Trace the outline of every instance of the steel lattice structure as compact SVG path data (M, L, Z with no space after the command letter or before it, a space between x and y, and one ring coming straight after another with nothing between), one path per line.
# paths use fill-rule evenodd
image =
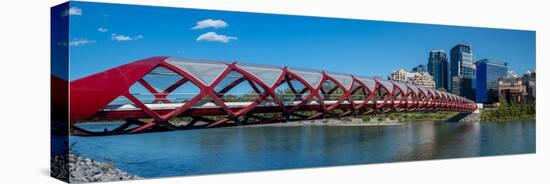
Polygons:
M218 127L333 117L339 117L357 114L368 114L425 111L447 111L470 112L475 111L477 107L473 101L451 94L404 83L338 73L293 68L210 61L189 60L166 57L155 57L133 62L76 80L70 82L70 118L71 132L82 135L109 135L152 131ZM98 132L90 131L76 125L83 121L100 121L123 120L127 122L115 129ZM252 91L242 95L230 95L229 91L241 88L244 85ZM183 117L187 118L188 123L177 126L169 121ZM195 90L188 93L177 93L187 88ZM140 92L131 91L140 86ZM140 97L148 94L147 98ZM160 79L155 83L153 79Z

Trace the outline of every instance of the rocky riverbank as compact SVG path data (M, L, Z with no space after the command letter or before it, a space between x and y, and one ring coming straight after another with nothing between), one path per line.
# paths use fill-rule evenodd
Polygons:
M70 183L78 183L99 182L116 181L127 180L142 179L142 177L136 176L120 170L107 163L102 163L91 159L78 156L74 154L69 154L62 156L56 156L52 158L51 163L51 176L59 179L65 181L70 181Z

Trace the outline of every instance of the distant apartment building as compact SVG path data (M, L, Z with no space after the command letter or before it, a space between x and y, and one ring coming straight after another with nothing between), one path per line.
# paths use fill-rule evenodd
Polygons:
M487 59L483 59L476 62L476 102L481 103L492 103L498 101L498 89L499 85L498 80L500 78L509 77L509 71L508 64L505 62Z
M427 72L427 67L428 66L424 65L420 64L422 65L418 65L412 68L412 72Z
M451 93L468 98L474 100L476 95L475 91L476 85L475 66L473 60L474 60L472 52L471 45L459 44L451 49L450 56L450 67L451 89Z
M506 77L502 78L498 78L498 95L502 97L509 102L522 102L525 100L525 96L527 96L527 93L524 85L523 84L523 80L522 78L512 77Z
M430 74L426 72L414 72L411 79L412 83L412 84L423 87L431 89L435 89L435 82Z
M535 101L536 99L536 73L535 72L527 71L522 78L524 87L525 85L526 93L526 100L529 101Z
M388 77L388 79L394 81L398 81L419 86L432 89L435 89L435 83L432 76L429 73L425 72L408 72L403 69L399 69L391 73Z
M448 61L446 53L444 50L432 50L429 54L428 64L427 65L427 69L428 73L432 76L435 83L435 88L439 89L440 88L444 88L448 90L449 90L448 78L449 74L448 67Z
M408 72L403 69L400 69L393 72L389 75L388 79L394 81L407 82L409 76L409 72Z

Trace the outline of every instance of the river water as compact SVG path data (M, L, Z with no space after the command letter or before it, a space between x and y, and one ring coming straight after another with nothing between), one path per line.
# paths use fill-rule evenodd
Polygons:
M391 126L308 126L286 127L240 127L191 130L116 136L88 137L71 136L70 141L73 145L72 149L80 155L111 164L124 171L144 177L161 177L265 170L358 164L418 160L530 153L534 153L536 148L535 121L522 122L447 123L443 122L417 122ZM91 128L97 125L85 125Z

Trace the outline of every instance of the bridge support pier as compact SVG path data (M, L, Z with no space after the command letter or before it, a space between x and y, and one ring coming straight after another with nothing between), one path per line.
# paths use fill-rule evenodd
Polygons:
M465 122L479 122L480 120L480 113L478 112L462 112L448 119L447 121L450 122L460 123Z

